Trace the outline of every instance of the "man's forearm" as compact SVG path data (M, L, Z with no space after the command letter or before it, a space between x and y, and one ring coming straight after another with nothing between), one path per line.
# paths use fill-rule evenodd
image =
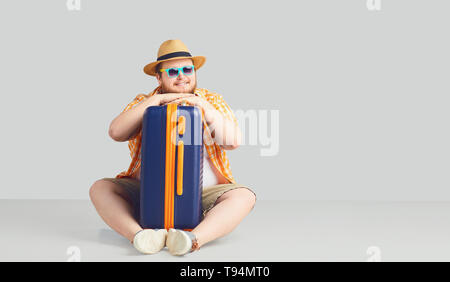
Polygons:
M110 125L109 130L109 134L112 139L119 142L123 142L128 140L135 135L142 125L143 115L147 107L152 106L152 101L149 101L149 99L145 99L139 104L133 108L127 111L122 113L113 120Z
M241 140L241 133L239 128L235 124L232 120L228 119L221 113L217 109L211 108L213 109L208 109L208 112L204 114L207 116L207 122L208 126L211 131L212 136L217 144L221 145L224 149L231 150L236 148L240 146Z

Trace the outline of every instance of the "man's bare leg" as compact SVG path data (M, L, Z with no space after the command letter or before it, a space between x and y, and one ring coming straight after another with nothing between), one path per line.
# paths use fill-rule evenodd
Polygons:
M227 192L217 199L216 204L205 216L201 223L191 232L196 235L200 247L207 243L223 236L229 233L247 216L254 206L256 199L254 194L245 188L238 188ZM134 218L132 206L127 196L119 185L106 180L98 180L92 186L90 190L90 197L98 213L107 225L130 241L132 241L136 233L143 229Z
M131 242L137 232L142 230L142 228L133 216L133 209L128 197L120 186L107 180L97 180L90 189L90 197L98 213L105 223L118 233L126 238Z
M201 223L194 229L192 231L196 236L198 241L199 247L207 243L223 236L231 232L250 212L253 208L256 201L256 197L252 192L245 188L238 188L225 192L222 196L217 199L216 204L205 216Z

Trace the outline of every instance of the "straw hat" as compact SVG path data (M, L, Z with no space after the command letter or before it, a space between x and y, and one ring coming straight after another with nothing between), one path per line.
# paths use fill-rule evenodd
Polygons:
M157 57L157 61L147 64L144 68L144 72L149 75L154 76L157 74L155 69L158 64L165 61L168 61L177 59L188 58L192 59L195 69L197 70L205 63L206 59L204 56L192 56L186 46L181 40L176 39L174 40L168 40L162 43L158 51Z

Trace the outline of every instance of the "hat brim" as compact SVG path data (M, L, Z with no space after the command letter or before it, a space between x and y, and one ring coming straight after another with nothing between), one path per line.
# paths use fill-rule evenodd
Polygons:
M169 61L179 59L192 59L195 69L196 70L200 69L206 61L206 57L202 56L196 56L192 57L176 57L164 60L158 61L153 62L146 65L143 70L147 74L151 76L156 76L156 66L160 63L167 61Z

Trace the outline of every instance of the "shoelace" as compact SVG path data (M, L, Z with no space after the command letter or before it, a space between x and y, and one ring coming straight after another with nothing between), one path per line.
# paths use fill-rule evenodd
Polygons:
M192 240L192 246L190 252L192 252L196 251L200 249L197 238L196 238Z

